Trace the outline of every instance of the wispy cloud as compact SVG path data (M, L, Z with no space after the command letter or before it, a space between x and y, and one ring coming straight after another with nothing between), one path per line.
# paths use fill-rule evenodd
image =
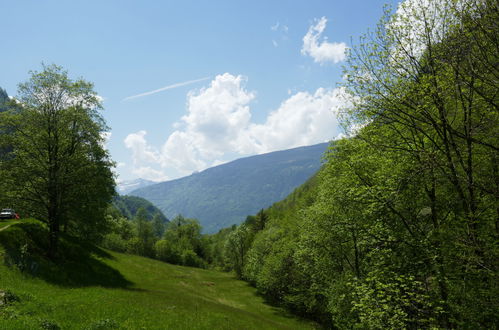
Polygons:
M211 77L206 77L198 79L183 82L177 83L163 87L158 89L127 97L123 99L123 101L127 101L133 99L142 97L158 93L163 91L180 87L207 80L211 79Z
M316 24L309 27L307 34L303 38L303 45L301 51L302 54L311 56L316 63L324 64L328 62L337 63L345 60L347 47L344 42L337 43L335 42L332 43L327 41L327 38L320 40L322 34L326 28L327 20L325 16L320 19L315 21Z

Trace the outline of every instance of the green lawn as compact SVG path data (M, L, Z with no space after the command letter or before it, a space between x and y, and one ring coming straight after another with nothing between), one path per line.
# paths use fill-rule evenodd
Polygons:
M8 267L0 260L0 290L8 290L19 297L19 301L0 309L0 329L56 329L55 324L62 329L276 329L313 329L313 324L288 315L282 310L268 305L243 281L235 280L231 274L214 271L172 265L141 257L109 252L94 248L92 253L83 257L81 265L68 260L61 271L55 268L50 272L46 266L30 265L35 276L23 274L14 267ZM12 226L0 233L0 259L9 259L1 244L2 236L9 235L22 238L18 226ZM67 245L68 251L76 247Z

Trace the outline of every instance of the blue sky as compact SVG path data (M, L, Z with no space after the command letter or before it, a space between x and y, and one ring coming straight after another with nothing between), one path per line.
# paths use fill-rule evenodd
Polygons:
M156 180L171 179L243 156L322 142L336 137L341 133L334 113L343 105L342 91L338 87L344 62L343 50L370 28L374 28L382 13L384 3L396 4L396 0L304 1L77 1L0 1L0 29L3 39L0 55L0 86L15 96L18 83L27 80L29 70L40 70L42 62L59 64L68 70L71 77L81 77L95 84L95 89L104 99L104 116L112 130L107 146L118 165L116 170L121 180L141 177Z

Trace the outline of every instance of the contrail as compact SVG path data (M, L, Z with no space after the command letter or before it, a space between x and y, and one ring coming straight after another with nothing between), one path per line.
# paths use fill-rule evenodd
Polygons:
M177 83L163 87L158 89L127 97L122 100L125 101L137 98L154 94L163 91L176 88L187 85L207 80L211 78L212 77L206 77L194 80L193 80Z

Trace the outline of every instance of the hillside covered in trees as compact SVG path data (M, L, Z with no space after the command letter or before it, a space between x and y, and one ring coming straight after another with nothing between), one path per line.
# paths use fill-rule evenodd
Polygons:
M247 215L256 213L260 209L269 206L285 197L317 171L321 165L322 156L327 147L327 143L291 149L243 158L196 173L186 177L149 186L130 192L129 194L147 199L164 212L166 216L173 217L180 214L187 217L198 219L205 232L212 233L224 227L241 223Z
M354 100L343 120L358 128L354 137L335 142L327 153L325 165L316 176L284 200L248 219L240 226L225 229L211 237L215 265L230 270L253 285L268 299L331 327L376 329L431 328L495 328L499 323L499 257L498 240L499 236L498 105L498 4L493 1L443 1L438 8L430 3L423 9L406 4L406 15L388 15L381 22L377 31L367 34L360 44L351 50L346 87Z
M123 196L117 195L113 197L112 206L118 210L121 215L130 220L134 218L138 213L140 209L143 209L145 212L147 220L151 220L157 215L162 222L168 222L167 217L157 208L150 202L142 198L134 196Z

